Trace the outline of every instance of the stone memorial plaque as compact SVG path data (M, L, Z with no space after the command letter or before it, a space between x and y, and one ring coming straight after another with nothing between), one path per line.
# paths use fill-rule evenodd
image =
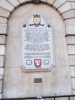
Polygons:
M45 70L49 71L54 65L54 60L53 45L53 36L52 29L51 25L48 25L45 20L44 18L39 15L34 15L30 18L29 18L27 22L22 25L21 30L21 65L27 70L32 71L30 70L38 71Z

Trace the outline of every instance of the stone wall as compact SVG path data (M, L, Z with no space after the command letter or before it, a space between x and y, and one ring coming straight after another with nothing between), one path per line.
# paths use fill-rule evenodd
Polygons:
M74 95L75 93L75 34L74 36L75 32L75 25L74 21L75 23L75 18L71 18L73 19L69 19L65 20L66 28L67 29L66 32L67 30L66 38L67 50L68 54L68 58L70 71L71 85L72 83L72 91Z
M58 12L62 19L65 25L65 28L66 32L64 33L65 35L66 44L67 48L66 47L68 56L68 62L70 71L69 75L70 74L71 85L72 93L75 94L75 61L74 63L75 55L75 49L74 51L75 47L75 0L42 0L39 2L43 4L49 5ZM1 0L0 3L0 97L2 97L3 91L4 81L3 83L4 76L4 72L6 57L5 58L6 53L6 49L7 43L6 45L7 36L9 35L8 32L8 21L10 18L10 17L15 10L16 9L17 9L21 6L29 3L33 3L32 2L31 0Z

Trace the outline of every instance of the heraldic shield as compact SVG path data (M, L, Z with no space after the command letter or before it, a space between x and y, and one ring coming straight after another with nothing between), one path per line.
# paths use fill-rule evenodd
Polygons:
M41 59L34 59L34 65L37 67L41 67Z

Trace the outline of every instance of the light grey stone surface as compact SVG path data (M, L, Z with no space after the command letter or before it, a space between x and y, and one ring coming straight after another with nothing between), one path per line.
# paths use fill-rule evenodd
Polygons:
M0 80L0 94L2 91L2 80Z
M70 100L75 100L75 97L71 97Z
M66 27L67 26L75 25L75 18L73 18L65 20Z
M72 55L68 56L69 60L69 65L75 65L75 55Z
M72 89L75 89L75 78L70 79L72 80Z
M7 18L4 18L0 17L0 24L4 24L2 23L6 24L7 22Z
M65 4L58 8L61 13L62 11L62 13L66 11L71 9L71 3L70 2L66 2Z
M75 77L75 67L73 66L74 67L70 67L70 75L71 77Z
M9 16L10 12L7 11L1 8L0 9L0 16L7 17Z
M4 68L0 68L0 82L3 78L4 72Z
M46 0L46 2L51 4L56 0Z
M1 7L9 11L12 11L14 8L12 5L7 2L7 0L0 0L0 7Z
M73 90L73 94L75 95L75 90ZM74 99L75 99L75 98L74 97Z
M6 34L7 24L0 24L0 34Z
M75 16L75 10L70 10L62 14L64 18L65 19L70 18L74 18Z
M3 67L4 56L0 56L0 67Z
M0 68L0 75L3 75L4 73L4 68Z
M5 55L5 45L0 45L0 55Z
M75 45L68 45L68 54L75 54Z
M3 80L4 76L3 78L3 74L0 74L0 80Z
M43 99L46 100L55 100L53 98L49 98L47 99Z
M21 3L28 1L32 1L30 0L17 0Z
M2 100L2 94L1 92L0 97Z
M72 8L75 9L75 2L72 2Z
M75 25L70 25L72 26L66 26L66 33L69 34L75 34Z
M64 3L65 3L66 0L56 0L54 4L53 5L57 8Z
M63 98L56 98L56 100L70 100L66 97L61 97Z
M40 0L46 2L48 0Z
M19 4L18 0L8 0L9 2L15 6L19 5L20 3Z
M5 40L6 36L4 35L0 35L0 44L5 44Z
M67 36L66 39L67 44L73 44L74 46L75 42L75 36Z

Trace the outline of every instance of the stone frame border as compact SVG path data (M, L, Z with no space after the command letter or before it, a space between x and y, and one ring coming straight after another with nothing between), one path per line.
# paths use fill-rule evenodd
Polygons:
M68 37L75 36L75 23L73 26L71 21L71 23L70 22L70 21L75 20L75 13L74 15L75 11L75 0L71 1L73 0L67 0L69 1L65 0L60 0L62 1L58 0L39 0L39 2L34 2L34 0L15 0L15 3L14 0L1 0L0 3L0 98L2 98L3 88L4 71L5 62L6 56L5 58L6 51L6 47L8 32L7 28L8 30L8 21L12 15L15 10L19 8L19 7L24 5L27 4L33 3L35 4L39 4L39 3L47 5L51 7L56 10L61 17L64 22L65 28L66 26L65 31L65 35L66 39ZM73 85L72 89L74 92L75 94L75 86ZM67 22L71 24L69 24L66 24L66 21L69 21ZM73 80L75 76L72 78L71 76L71 80ZM73 29L73 33L71 33L72 31ZM68 55L69 57L69 52ZM71 54L74 55L75 55L75 54ZM75 44L74 45L75 47Z

